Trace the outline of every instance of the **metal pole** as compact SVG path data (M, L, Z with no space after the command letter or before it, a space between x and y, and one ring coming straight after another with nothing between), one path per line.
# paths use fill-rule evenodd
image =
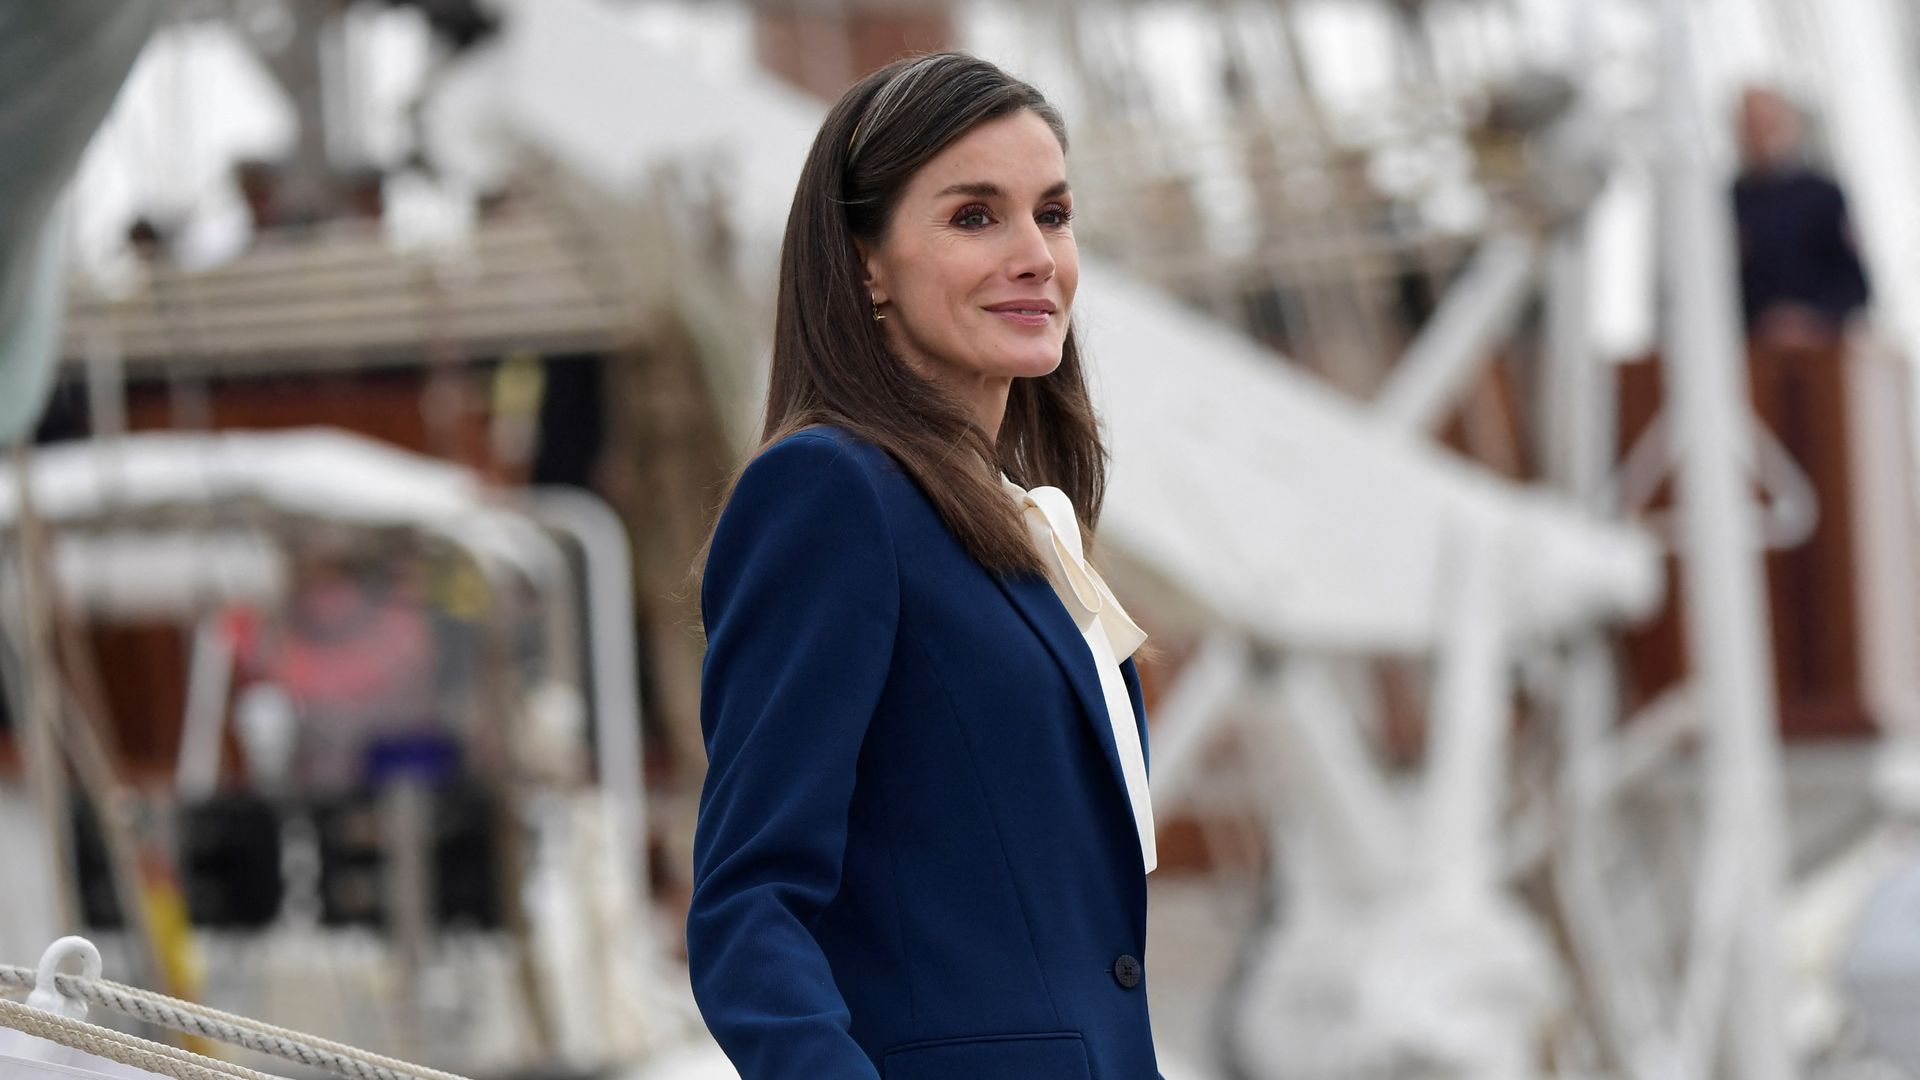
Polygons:
M1301 806L1313 808L1303 827L1326 841L1315 849L1331 870L1331 887L1343 897L1361 899L1379 896L1402 874L1407 854L1407 829L1390 790L1370 752L1324 656L1297 653L1283 661L1273 685L1283 724L1285 778Z
M1665 199L1664 256L1672 291L1662 357L1674 423L1687 643L1707 727L1703 771L1704 829L1676 1064L1686 1078L1711 1076L1718 1036L1728 1036L1728 1074L1747 1080L1788 1080L1794 1073L1786 1037L1776 916L1783 882L1781 788L1773 676L1756 517L1742 460L1744 401L1741 346L1732 262L1732 230L1724 177L1707 159L1702 134L1709 115L1699 97L1687 0L1662 0L1662 140Z
M73 933L83 925L72 859L74 849L68 777L65 767L60 729L62 721L50 611L53 583L44 575L49 562L43 556L45 536L32 501L31 446L22 440L12 450L20 501L15 559L21 583L20 634L26 713L20 718L27 777L47 836L52 865L45 868L61 932Z
M540 520L576 539L585 557L591 705L597 755L596 776L617 818L615 837L623 857L633 858L643 891L646 887L648 833L643 775L642 725L631 578L631 554L624 526L604 502L580 490L555 487L534 490L529 501Z
M1645 972L1634 965L1620 915L1605 890L1603 854L1612 838L1606 807L1619 770L1619 756L1608 737L1619 716L1619 694L1608 635L1589 628L1570 641L1556 702L1562 745L1558 795L1566 839L1553 857L1551 881L1568 919L1567 929L1577 969L1595 1006L1594 1029L1625 1077L1654 1080L1656 1058L1664 1039L1656 1001ZM1591 210L1583 207L1560 225L1548 242L1545 308L1547 359L1543 404L1548 425L1546 467L1550 481L1597 515L1606 515L1608 471L1616 452L1616 395L1612 373L1594 347L1589 266ZM1591 15L1583 5L1574 5L1569 37L1576 43L1578 72L1588 69L1579 45L1591 36Z
M1495 343L1510 330L1533 286L1540 255L1539 241L1520 231L1503 231L1488 235L1461 277L1408 350L1375 400L1375 409L1388 423L1407 431L1431 432L1446 418L1448 412L1469 389Z
M1446 546L1452 582L1444 602L1445 633L1434 654L1435 670L1420 852L1428 877L1450 899L1477 896L1498 890L1500 818L1509 780L1506 760L1507 734L1513 721L1505 683L1508 648L1501 574L1504 563L1498 536L1479 526L1460 524L1449 530Z

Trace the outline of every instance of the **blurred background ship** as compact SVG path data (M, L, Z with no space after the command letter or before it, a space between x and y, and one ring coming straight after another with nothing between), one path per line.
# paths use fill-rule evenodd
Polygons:
M1920 928L1913 913L1920 786L1920 528L1911 357L1920 355L1920 12L1888 0L266 0L0 5L0 193L0 430L17 448L0 477L0 856L15 873L0 913L0 957L23 961L68 928L94 934L130 981L477 1076L730 1076L689 1000L680 936L700 775L698 595L686 574L727 475L756 437L785 204L825 100L900 52L967 47L1037 82L1068 116L1084 279L1078 307L1114 461L1099 556L1165 655L1144 668L1161 839L1147 956L1163 1073L1187 1078L1870 1077L1920 1070Z

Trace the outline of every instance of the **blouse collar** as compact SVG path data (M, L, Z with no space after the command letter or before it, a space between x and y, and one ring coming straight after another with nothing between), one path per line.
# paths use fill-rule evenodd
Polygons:
M1057 486L1022 487L1001 472L1000 485L1023 511L1023 518L1047 568L1049 580L1084 635L1097 618L1105 630L1117 661L1126 659L1146 640L1147 634L1129 617L1097 570L1085 559L1077 515L1069 497Z

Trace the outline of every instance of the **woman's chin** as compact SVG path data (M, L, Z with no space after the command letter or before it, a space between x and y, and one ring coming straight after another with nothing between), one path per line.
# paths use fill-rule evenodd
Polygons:
M1003 354L1000 366L1010 377L1038 377L1051 374L1061 363L1061 349L1057 346L1050 349L1038 349L1029 347Z

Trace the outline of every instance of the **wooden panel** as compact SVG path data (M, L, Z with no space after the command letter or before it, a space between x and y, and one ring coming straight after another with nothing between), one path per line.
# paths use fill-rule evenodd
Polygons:
M1805 545L1769 556L1769 585L1775 624L1776 659L1783 702L1788 703L1792 729L1802 734L1863 734L1873 730L1864 708L1860 682L1859 618L1857 613L1852 492L1848 454L1844 355L1838 347L1818 351L1786 350L1757 353L1751 360L1758 410L1809 476L1820 502L1818 526Z
M1783 734L1790 738L1861 736L1875 731L1862 695L1854 557L1843 356L1837 342L1821 349L1757 350L1749 359L1750 388L1756 411L1807 474L1820 502L1818 523L1811 537L1797 547L1767 553L1766 568L1774 660ZM1668 558L1668 606L1652 624L1628 635L1625 642L1632 682L1629 699L1636 708L1681 679L1687 670L1676 559ZM1651 358L1621 367L1620 420L1623 447L1638 435L1663 403L1659 362ZM1660 491L1655 505L1671 506L1671 480Z
M484 368L462 367L440 377L417 368L217 379L206 383L209 426L215 429L276 430L315 425L337 427L417 452L447 458L475 467L485 466L487 427L483 389ZM160 430L175 426L173 394L166 383L146 382L130 386L127 399L128 427L133 430Z
M181 629L163 624L92 626L89 638L99 668L114 738L128 774L139 781L171 781L183 726L188 656L187 636Z
M836 5L825 9L816 4L786 0L762 3L756 8L755 37L757 57L762 66L821 99L833 100L860 77L907 53L932 52L953 47L956 36L951 15L938 5L900 2Z

